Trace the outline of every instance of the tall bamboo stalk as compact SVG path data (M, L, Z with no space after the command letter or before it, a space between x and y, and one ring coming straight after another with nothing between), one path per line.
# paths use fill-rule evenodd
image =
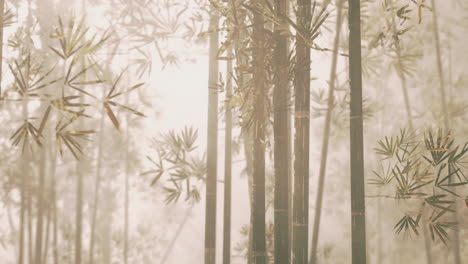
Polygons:
M231 256L231 212L232 208L231 204L232 192L232 108L231 104L232 92L232 77L233 71L232 64L232 60L227 61L227 70L226 68L227 75L225 109L225 157L225 162L224 167L225 172L224 177L224 212L223 235L223 264L230 264ZM232 46L228 50L228 57L232 59Z
M397 64L399 71L397 71L401 84L407 116L407 121L410 131L414 131L414 128L412 115L411 106L408 93L407 81L405 73L403 69L402 57L401 52L401 46L399 41L395 41L395 51L397 60ZM432 251L430 242L426 232L423 232L424 245L426 257L428 264L432 263ZM397 26L394 15L392 18L393 34L397 34ZM392 2L389 3L393 9Z
M251 253L252 263L257 264L265 264L267 261L265 227L265 133L266 119L265 104L266 92L264 67L265 61L265 45L264 18L261 12L253 12L252 50L253 78L253 120L252 126L253 130L253 200L251 210L252 232L252 249ZM251 3L257 10L262 10L264 3L262 0L252 0Z
M31 264L34 260L33 239L33 218L32 205L33 201L32 197L33 195L32 193L34 181L34 175L31 173L27 173L28 179L26 179L26 189L23 191L26 191L26 209L27 225L28 247L28 259ZM25 45L28 51L32 44L30 41L31 37L32 15L31 0L27 0L27 6L28 16L26 20L26 38ZM25 154L24 157L27 163L26 168L27 171L32 171L30 165L31 160L33 156L30 149L25 148L27 149L23 149ZM27 98L23 98L23 115L25 120L29 120L29 113L28 102L29 98L25 97ZM25 61L26 65L26 75L28 79L30 75L31 63L31 58L28 56ZM25 85L29 85L29 80L27 80Z
M50 206L47 206L47 210L46 223L45 235L43 244L44 246L42 250L42 263L44 264L48 263L47 260L48 253L49 247L50 232L51 220L51 213L52 211ZM49 194L48 201L49 203L51 200Z
M77 179L76 186L76 209L75 222L76 226L75 237L75 264L82 264L82 246L83 212L83 191L84 177L82 173L79 168L82 163L83 162L77 161L76 166ZM81 104L83 102L81 98Z
M33 246L34 248L33 241L34 237L33 230L33 221L32 202L33 204L31 189L32 191L32 183L31 178L34 176L31 174L27 175L29 176L28 183L26 183L26 214L27 222L28 252L28 259L30 263L34 263L34 251Z
M113 187L109 186L110 185L105 185L103 189L103 207L102 209L103 213L102 220L102 225L100 231L102 235L102 240L100 241L102 257L99 262L99 264L112 264L112 222L113 220L112 205L114 202L113 191Z
M304 39L296 34L296 62L294 83L295 95L295 128L294 151L294 182L293 205L293 238L292 259L294 264L304 264L308 262L308 228L309 188L309 142L310 120L310 63L311 59L310 50ZM297 23L301 29L305 30L311 18L311 0L297 0Z
M187 211L182 221L179 225L174 235L171 240L167 249L164 254L160 263L161 264L165 264L169 257L174 247L176 242L190 217L193 209L193 206L191 206Z
M236 62L237 65L248 65L248 57L245 52L246 48L246 39L248 35L246 29L243 25L246 18L246 12L240 12L241 9L237 6L242 2L234 0L231 0L233 23L239 32L238 35L234 42ZM242 133L242 141L245 158L245 170L247 177L247 181L249 204L251 208L253 205L253 193L252 188L253 180L252 182L253 174L253 156L252 152L253 140L253 129L249 126L244 126ZM248 101L245 105L252 106L251 98L245 95L245 88L250 81L252 75L242 70L237 70L236 74L238 90L244 93L242 94ZM252 262L251 256L252 242L252 219L250 219L249 224L247 258L247 264L251 264ZM243 111L247 108L242 108L239 110ZM244 116L248 113L243 112Z
M19 240L19 247L18 264L23 264L24 262L24 258L25 252L24 248L25 232L25 209L26 205L25 198L25 193L26 177L25 173L20 173L20 213ZM25 165L21 167L25 168Z
M217 139L218 135L217 131L218 127L218 122L217 118L218 110L218 63L217 59L218 43L218 31L217 31L219 20L218 14L216 12L212 12L210 16L210 29L211 31L209 39L209 67L208 90L208 117L207 140L207 168L206 191L205 228L205 264L214 264L216 259L216 208L217 188L216 184L217 178Z
M431 0L432 7L433 21L433 32L435 41L436 49L436 54L438 74L440 99L442 102L442 107L444 128L447 133L450 129L450 120L447 103L445 83L445 79L442 60L442 56L440 44L439 28L438 23L437 8L434 0ZM453 251L455 262L455 264L461 264L462 262L460 250L460 246L459 231L454 229L452 235L454 241L453 246ZM457 205L455 201L454 206L454 214L453 218L454 222L458 222L458 218Z
M397 69L397 73L399 77L401 84L401 85L407 117L407 120L410 131L414 131L413 123L412 114L409 97L408 92L407 81L406 77L405 72L403 69L402 57L401 52L401 47L400 43L397 39L395 42L395 51L397 60L397 64L399 71ZM396 36L397 32L397 25L395 21L395 17L393 15L392 17L393 34ZM393 9L392 3L390 0L390 4Z
M290 247L289 234L290 232L288 223L289 213L289 205L288 201L289 193L289 155L287 155L289 149L288 110L289 102L288 57L287 36L284 32L286 27L286 22L283 18L287 13L287 0L275 0L274 3L277 17L280 18L281 24L275 25L274 32L275 46L274 53L275 76L273 97L274 115L273 131L274 133L274 157L275 179L274 210L274 219L275 263L288 263L290 259Z
M125 178L124 185L125 189L124 191L125 195L124 208L124 241L123 254L124 264L128 264L128 260L129 232L129 171L128 158L126 159ZM126 151L128 157L128 144L127 142ZM127 130L128 132L128 127Z
M440 44L439 29L438 25L437 8L434 0L431 0L432 4L433 24L433 32L435 41L436 51L436 55L439 84L439 92L441 97L440 99L442 102L442 107L444 127L446 131L450 129L447 103L446 94L445 81L443 67L441 51Z
M104 128L104 110L102 110L101 113L100 127L99 131L100 131L98 139L99 144L98 149L96 160L97 160L96 169L94 189L92 213L90 237L89 246L89 264L93 264L94 262L95 235L96 231L97 215L99 206L100 196L101 175L102 167L103 143L104 139L102 138L105 133Z
M423 231L424 243L426 259L427 264L431 264L433 263L432 258L431 246L429 238L429 236L427 233L427 228L425 225L422 227Z
M129 237L129 206L130 202L129 183L130 170L129 161L129 140L130 136L129 131L129 126L130 118L129 113L126 113L126 130L125 137L126 135L125 146L125 167L124 190L124 237L123 254L124 264L128 264ZM129 102L129 96L127 92L125 99L126 106ZM126 78L128 83L130 78Z
M325 178L328 154L328 150L330 134L331 122L334 104L334 95L336 76L338 56L338 52L340 40L341 27L343 20L343 16L342 12L344 0L336 0L337 11L335 30L335 36L331 66L328 99L328 106L325 121L321 153L318 186L315 210L314 222L311 247L311 255L309 260L309 264L313 264L317 263L317 251L319 234L321 217L323 194L325 183Z
M45 186L45 168L47 156L47 152L45 150L39 159L40 168L39 169L39 182L37 194L37 212L36 231L35 254L35 264L42 264L43 230L43 217L45 209L44 200L44 192L46 191Z
M54 146L56 145L49 145L52 149L51 162L51 174L50 172L51 179L52 207L52 215L53 229L52 246L52 250L53 264L58 264L58 216L57 212L58 208L57 203L57 179L56 174L57 158L57 150Z
M360 0L348 0L349 8L349 73L351 93L350 110L350 144L351 166L351 206L352 240L352 264L366 264L366 244L365 221L365 197L364 174L363 124L362 101L362 79L361 56Z

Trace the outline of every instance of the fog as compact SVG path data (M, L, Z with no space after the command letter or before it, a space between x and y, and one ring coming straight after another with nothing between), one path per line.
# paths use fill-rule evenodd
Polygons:
M468 88L468 55L466 51L468 24L468 2L461 0L335 0L331 1L247 0L218 1L192 0L0 0L1 12L0 135L0 264L223 263L354 263L465 263L468 259L465 240L467 223Z

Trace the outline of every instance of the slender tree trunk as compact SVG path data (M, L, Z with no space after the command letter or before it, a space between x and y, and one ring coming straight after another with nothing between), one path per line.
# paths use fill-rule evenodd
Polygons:
M311 247L311 254L309 262L311 264L317 263L317 251L320 227L323 193L325 185L325 178L328 154L328 150L332 115L335 102L334 101L334 94L336 77L338 54L340 39L341 28L343 20L342 8L345 0L336 0L337 9L337 13L334 44L330 74L328 101L328 106L325 121L321 153L318 186L315 210L314 222Z
M295 154L294 167L294 183L293 206L293 264L304 264L308 262L308 228L309 188L309 142L310 120L310 50L303 38L296 34L296 61L294 85L295 93L295 131L294 150ZM311 4L311 0L297 0L297 24L301 30L305 30L310 21ZM304 35L308 35L304 31Z
M434 0L431 0L432 7L433 21L433 31L435 40L436 50L437 65L439 81L439 85L440 99L442 102L442 107L444 127L445 131L448 133L450 129L450 120L447 103L444 72L442 60L442 56L440 44L440 40L438 24L437 8ZM457 229L452 231L453 245L453 251L455 264L461 264L462 262L460 250L459 230ZM453 221L458 223L458 217L457 204L455 201L454 206L454 210Z
M128 252L129 232L129 186L128 157L126 160L126 167L125 180L124 184L125 184L125 191L124 212L124 243L123 252L124 264L128 264ZM128 145L127 147L127 154L128 152Z
M165 264L171 253L178 238L182 232L182 231L184 227L191 215L192 209L193 211L193 206L187 210L187 211L182 221L179 225L168 247L163 256L160 264Z
M208 98L208 119L207 142L207 169L206 192L206 203L205 226L205 264L214 264L216 260L216 209L217 160L217 134L218 124L217 120L218 108L218 63L217 59L218 43L218 31L217 33L219 18L216 13L212 13L210 19L210 32L209 63Z
M86 165L84 160L78 160L76 163L77 182L76 191L76 223L75 246L75 264L82 264L82 257L83 223L83 192L84 176L81 171L81 167ZM81 58L82 64L82 69L85 69L86 65L85 64L85 57ZM84 14L86 12L85 5L86 1L83 1L82 9ZM86 73L84 73L82 77L82 81L86 81ZM80 96L80 103L83 104L83 96ZM82 120L80 119L78 124L82 125Z
M96 232L97 216L99 205L101 188L100 188L102 164L103 141L104 127L104 115L105 114L101 113L100 129L99 144L97 156L97 160L95 180L94 188L94 197L91 224L90 238L89 247L89 264L93 264L94 262L95 234Z
M30 263L34 263L34 251L33 246L34 248L33 241L34 237L33 232L33 221L32 202L33 204L31 190L32 188L31 179L29 179L30 183L27 186L27 196L26 194L27 209L26 214L27 212L27 216L28 246L28 258ZM28 175L31 177L32 179L32 175Z
M249 203L251 209L253 206L253 154L251 150L253 149L253 128L249 127L245 129L243 138L244 150L246 162L247 182L248 187ZM252 262L251 254L252 248L253 239L252 234L252 215L250 215L248 237L247 264L251 264Z
M401 85L407 117L407 120L410 131L414 131L413 123L412 114L409 97L408 92L407 81L406 77L405 72L403 69L403 67L400 42L398 41L399 40L395 41L395 51L397 60L397 64L398 68L397 73L399 77L401 84ZM397 32L397 24L393 15L392 17L393 34L396 36ZM393 4L390 0L390 7L392 7L393 9Z
M76 193L77 195L76 200L77 198L76 205L76 220L75 218L76 223L75 244L75 264L81 264L82 262L82 238L83 206L83 177L82 173L78 167L79 167L80 162L77 162L77 180Z
M352 235L352 264L366 264L366 244L365 221L365 200L364 171L363 134L362 94L361 46L360 11L360 0L348 0L349 6L349 62L351 95L350 110L350 144L351 166L351 201Z
M287 95L288 101L287 108L288 116L287 114L288 144L288 148L287 152L288 160L288 231L289 253L289 258L288 263L291 263L293 231L293 168L293 144L294 146L293 137L293 129L294 113L292 109L292 100L291 102L293 91L293 84L290 80L288 83ZM291 6L291 0L286 0L286 15L290 16L291 14L290 4ZM289 53L291 48L291 43L289 40L287 43L287 49ZM289 73L290 71L289 69L290 65L289 64L288 69Z
M223 226L224 230L223 239L223 264L230 264L231 256L231 213L232 181L232 108L231 104L232 92L232 76L233 72L232 65L232 60L227 61L227 81L226 88L225 111L226 128L225 129L225 158L224 193L224 221ZM232 48L228 48L228 57L232 57Z
M103 219L102 224L101 230L102 236L102 246L101 250L102 254L102 259L97 263L102 264L112 264L112 230L113 214L113 210L112 205L115 201L114 202L113 188L107 185L103 190L103 202L104 200L102 211L103 212L102 219Z
M266 92L264 68L265 58L265 52L264 43L265 39L264 24L264 20L263 15L258 12L253 12L252 52L252 61L254 74L253 77L253 93L254 98L253 105L253 121L252 125L253 131L253 201L251 209L252 229L252 249L251 253L252 263L257 264L263 264L267 263L266 241L265 230L265 130L266 122L265 104ZM263 0L254 0L250 3L258 10L263 10Z
M44 264L48 264L47 259L49 247L50 232L51 220L51 213L52 211L50 206L48 206L47 211L47 218L45 234L44 241L43 246L44 244L42 258L42 263ZM48 200L50 203L50 196Z
M447 102L446 96L445 81L443 67L441 50L440 45L439 29L438 26L437 8L434 0L431 0L432 4L433 24L433 30L435 42L436 50L437 67L439 80L439 90L442 103L443 121L445 130L450 130Z
M51 193L52 191L52 211L53 231L52 246L53 264L58 264L58 230L57 199L57 186L56 171L57 155L56 148L55 150L52 157L52 162L51 166L52 170L51 176L52 178L51 182L52 188Z
M248 65L248 58L245 52L246 49L245 40L248 34L246 30L243 26L246 18L246 13L237 12L236 0L231 0L232 14L235 26L238 27L239 33L239 37L234 40L235 47L236 65ZM247 177L247 181L249 204L251 208L253 205L253 193L252 188L253 180L253 157L252 153L253 139L253 131L251 127L247 126L243 127L242 136L242 142L244 147L245 163L245 170ZM251 78L251 74L247 73L243 70L237 70L236 74L237 76L237 88L242 94L243 98L248 98L245 104L247 107L252 105L250 97L246 96L245 87ZM251 256L252 242L252 218L249 221L248 245L247 254L247 264L251 264L252 262ZM240 108L240 111L242 111L243 115L247 115L244 108Z
M21 183L20 188L20 216L19 237L20 235L19 242L19 249L18 264L23 264L24 262L24 256L25 252L24 248L25 232L25 216L26 200L25 195L26 175L23 173L20 174L21 180L20 178Z
M99 206L101 189L102 167L102 161L105 130L104 122L105 118L104 110L101 110L101 116L98 141L99 143L96 160L97 161L95 179L93 201L90 232L89 243L89 264L94 264L94 257L95 241L96 233L97 217ZM103 91L103 96L105 95L105 91Z
M284 32L286 24L283 18L280 25L275 25L274 34L275 44L274 55L275 75L273 100L274 112L274 122L273 126L274 138L274 156L275 178L274 211L274 225L275 257L274 259L275 263L288 263L290 259L289 227L288 223L289 213L289 205L288 201L289 195L289 156L287 155L289 148L289 135L288 126L289 86L288 73L289 69L287 40L287 36ZM287 0L274 0L275 8L277 17L283 17L287 15Z
M46 151L44 151L40 158L39 184L37 194L37 206L38 210L37 214L36 231L35 254L35 264L42 264L42 251L43 243L42 245L43 237L43 217L45 208L44 203L45 182L45 165L47 157L46 156Z
M427 228L425 224L422 228L423 230L424 241L425 251L426 258L427 264L431 264L433 263L432 259L431 248L430 242L427 232Z
M125 168L124 191L125 195L124 206L124 237L123 254L124 264L128 264L128 249L129 243L128 245L129 239L129 206L130 202L129 199L129 173L130 168L129 163L129 126L130 118L129 113L126 113L126 131L125 136L126 134L125 147ZM129 97L127 93L125 100L127 106L129 102ZM129 84L129 78L127 78Z

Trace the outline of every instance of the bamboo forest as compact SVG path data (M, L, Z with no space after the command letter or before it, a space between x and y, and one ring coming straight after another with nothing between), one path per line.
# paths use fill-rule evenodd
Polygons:
M0 264L395 264L468 264L468 12L468 0L0 0L0 247Z

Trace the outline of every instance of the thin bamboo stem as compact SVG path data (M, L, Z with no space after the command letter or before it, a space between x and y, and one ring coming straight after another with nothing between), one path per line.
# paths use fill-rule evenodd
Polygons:
M330 135L332 114L334 105L334 95L336 76L338 56L336 52L333 54L330 73L329 91L328 98L328 105L325 122L322 145L320 166L317 195L315 209L314 223L312 235L311 251L311 255L309 260L309 264L313 264L317 263L317 252L319 235L321 216L323 195L325 184L326 167L327 163L329 141ZM334 51L338 51L340 40L341 27L343 20L342 11L344 0L337 0L337 15L335 29Z

